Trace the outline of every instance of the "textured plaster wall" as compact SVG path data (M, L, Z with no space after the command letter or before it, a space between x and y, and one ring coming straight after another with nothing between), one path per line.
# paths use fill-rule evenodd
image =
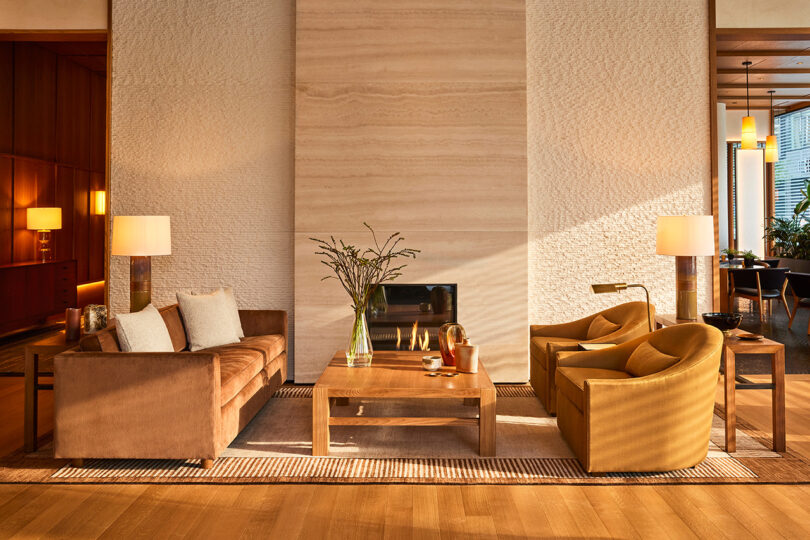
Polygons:
M810 2L806 0L716 0L716 27L721 28L803 28L810 27Z
M114 0L112 17L113 39L111 187L112 215L171 215L173 255L153 258L153 301L157 306L174 303L176 290L205 290L224 284L232 284L240 307L284 309L293 314L293 154L292 95L294 10L292 1L272 2L261 0L176 1L148 0L130 1ZM128 311L128 257L114 257L110 261L110 301L113 312Z
M581 316L624 300L644 299L641 291L594 296L587 285L594 282L628 281L646 284L660 312L675 312L675 258L655 255L656 216L664 214L710 214L710 148L707 1L703 0L594 0L587 2L548 0L530 0L527 4L529 220L530 236L530 321L553 322ZM710 259L699 260L699 310L710 306Z

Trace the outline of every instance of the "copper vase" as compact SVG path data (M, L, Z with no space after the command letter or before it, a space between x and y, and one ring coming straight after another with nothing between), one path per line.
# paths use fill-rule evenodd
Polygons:
M438 335L440 351L444 365L449 366L456 366L455 349L455 344L463 342L466 337L465 329L459 324L455 323L446 323L440 327Z

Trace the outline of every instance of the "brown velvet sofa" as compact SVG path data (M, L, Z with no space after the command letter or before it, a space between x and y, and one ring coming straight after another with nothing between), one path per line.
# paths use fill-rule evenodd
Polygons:
M285 381L287 372L287 315L285 311L240 310L239 314L245 335L241 342L189 353L183 322L177 304L160 309L176 352L168 353L121 353L114 326L83 338L77 349L56 356L54 361L55 457L72 459L78 466L83 458L200 459L203 467L210 467L215 459L230 443Z
M664 328L613 348L596 351L559 352L556 376L558 415L558 426L563 436L585 469L589 473L671 471L695 466L705 459L708 450L723 340L720 330L703 324L690 323ZM654 361L647 360L648 374L636 377L626 370L630 354L645 341L658 351L677 358L677 362L661 371Z
M579 343L609 343L620 344L638 337L649 332L646 302L628 302L578 320L554 325L530 325L530 382L537 396L549 414L555 415L557 411L555 382L556 358L559 351L576 350ZM620 327L614 332L588 340L587 335L591 323L599 314ZM649 321L654 321L655 309L651 304Z

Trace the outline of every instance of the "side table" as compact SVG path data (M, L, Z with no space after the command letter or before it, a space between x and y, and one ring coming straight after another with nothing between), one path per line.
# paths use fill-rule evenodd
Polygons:
M736 452L736 390L767 389L772 390L772 413L773 451L784 452L786 448L785 385L785 345L766 338L754 341L743 340L736 336L743 331L736 329L725 339L723 355L725 360L724 377L725 431L726 452ZM742 354L760 354L770 356L772 366L771 383L754 383L736 374L736 356ZM678 324L703 321L690 321L678 319L673 315L655 315L656 328Z
M53 372L39 372L40 361L54 356L77 345L77 342L66 342L64 331L31 343L25 346L25 362L24 371L25 375L24 412L24 448L26 452L34 452L37 448L38 390L53 390L53 384L39 384L39 376L53 376Z

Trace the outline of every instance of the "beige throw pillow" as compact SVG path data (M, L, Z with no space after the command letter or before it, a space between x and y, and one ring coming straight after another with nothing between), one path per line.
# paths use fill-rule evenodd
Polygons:
M587 332L587 340L593 340L607 335L619 329L620 325L611 322L599 313L592 321Z
M229 287L221 287L217 290L207 294L203 293L192 292L192 295L199 296L222 294L224 294L226 298L226 304L228 307L228 315L230 318L239 338L245 337L240 318L237 302L236 302L232 287L228 286Z
M177 298L186 331L190 351L194 351L239 342L239 337L234 327L232 318L229 314L229 308L225 294L196 295L177 293Z
M122 352L174 352L174 348L166 325L158 310L151 303L139 312L116 315L116 331Z
M636 377L641 377L660 372L674 365L679 361L678 357L671 356L663 353L647 342L643 342L632 352L625 367L625 371Z

